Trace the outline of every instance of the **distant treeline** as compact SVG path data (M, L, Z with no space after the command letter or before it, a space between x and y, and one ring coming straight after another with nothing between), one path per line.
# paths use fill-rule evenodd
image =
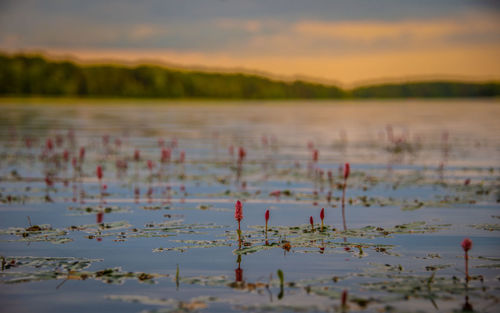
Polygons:
M352 90L344 90L339 87L301 81L287 82L274 80L254 75L217 73L169 69L158 66L145 65L134 67L114 65L80 65L67 61L50 61L40 56L26 55L8 55L0 54L0 96L56 96L79 97L136 97L159 98L215 98L238 99L290 99L363 98L414 97L488 97L500 95L500 83L424 82L387 84L359 87Z

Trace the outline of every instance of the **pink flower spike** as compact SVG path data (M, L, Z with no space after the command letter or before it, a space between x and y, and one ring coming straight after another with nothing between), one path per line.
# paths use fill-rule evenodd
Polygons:
M341 298L341 306L344 308L346 308L347 304L347 300L348 294L347 290L343 290Z
M154 165L152 161L150 160L148 160L147 163L148 168L151 172L152 170Z
M170 154L170 149L168 149L162 148L161 162L164 163L168 162L170 160L171 152Z
M235 218L239 223L243 218L242 207L242 203L238 200L235 205Z
M100 224L103 222L103 212L98 212L96 216L96 221L99 225Z
M465 238L462 242L461 245L464 251L467 252L472 248L472 242L469 238Z
M64 150L63 154L63 158L64 162L68 162L69 158L69 154L68 150Z
M80 162L83 162L85 155L85 147L81 147L79 153L79 158Z
M344 178L345 180L349 177L350 173L350 165L349 163L345 163L344 170Z
M49 138L48 140L47 138L46 145L47 148L50 152L53 148L53 143L51 139Z
M319 153L317 149L316 148L313 152L313 162L317 162L318 161Z
M265 215L265 219L266 223L267 223L270 217L270 211L268 210L266 210Z
M324 209L323 207L320 213L320 217L323 222L325 216Z
M310 222L312 228L314 224L314 222L313 218L311 215L310 218Z
M101 180L103 176L102 168L99 164L96 169L96 173L99 180Z
M244 157L245 159L246 153L246 152L244 148L243 147L239 147L239 160L242 161L243 161Z
M134 161L138 162L140 159L140 152L137 148L134 152Z

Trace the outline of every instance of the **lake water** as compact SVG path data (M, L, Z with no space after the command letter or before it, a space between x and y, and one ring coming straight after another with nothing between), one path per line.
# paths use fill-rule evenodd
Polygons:
M335 312L500 311L500 102L496 100L434 100L246 102L176 102L117 100L2 100L0 106L0 253L2 260L0 299L2 312ZM468 254L468 280L461 241L468 236L473 242ZM234 210L237 199L244 205L240 234ZM350 175L344 180L345 162L350 164ZM321 230L320 209L325 208L324 226ZM264 226L266 209L270 214L267 233ZM342 197L345 183L345 212L342 216ZM101 180L96 174L98 165L102 170Z

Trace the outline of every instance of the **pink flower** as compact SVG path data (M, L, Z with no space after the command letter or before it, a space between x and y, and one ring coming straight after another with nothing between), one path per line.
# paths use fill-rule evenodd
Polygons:
M344 179L347 179L349 177L350 171L350 165L349 163L345 163L344 170Z
M242 203L238 200L235 205L235 218L238 222L242 220L243 218L242 207Z
M137 163L140 159L140 152L137 148L134 152L134 159Z
M310 218L310 223L313 228L314 222L313 218L311 215Z
M246 152L244 148L243 147L239 147L239 160L242 161L243 161L244 157L245 159L246 153Z
M103 176L102 168L99 164L96 169L97 176L99 180L101 180Z
M53 148L53 143L51 139L49 138L48 140L47 138L46 145L47 148L50 152Z
M273 191L268 195L276 197L280 197L281 193L281 192L280 190L277 190Z
M83 162L83 160L85 156L85 147L81 147L79 153L79 158L80 162Z
M467 252L472 248L472 242L469 238L465 238L462 242L461 245L464 251Z
M270 214L269 210L266 210L265 215L265 219L267 225L268 219L269 221Z
M64 150L63 155L63 160L66 162L68 162L69 158L69 154L68 150Z
M96 222L99 224L101 224L103 220L103 212L98 212L96 216Z
M323 207L320 213L320 217L323 222L325 216L324 209Z
M313 152L313 157L312 157L314 162L317 162L318 161L319 153L317 149L316 148Z
M161 162L164 163L169 161L170 159L171 154L170 149L168 149L162 148L161 157Z
M341 304L344 309L347 305L347 300L348 294L347 290L343 290L341 297Z

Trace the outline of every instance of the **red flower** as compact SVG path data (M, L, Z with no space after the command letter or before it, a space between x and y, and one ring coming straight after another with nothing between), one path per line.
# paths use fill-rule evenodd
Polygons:
M462 242L461 245L464 251L467 252L469 251L467 250L470 250L472 246L472 242L469 238L465 238Z
M83 160L85 156L85 147L81 147L79 153L79 158L80 162L83 162Z
M350 171L350 165L349 163L345 163L344 170L344 179L347 179L349 177Z
M152 171L154 163L153 165L153 162L150 160L148 160L147 163L148 168L151 172Z
M270 215L270 214L269 210L266 210L265 215L266 224L268 222Z
M68 162L69 158L69 154L68 150L64 150L63 155L63 160L66 162Z
M245 159L246 153L246 152L244 148L243 147L239 147L239 160L242 161L243 161L244 157Z
M313 152L313 161L315 162L319 161L318 160L319 153L317 149L316 148Z
M52 187L53 185L53 181L47 174L45 178L45 182L47 186L48 187Z
M53 143L51 139L49 138L48 140L47 138L46 145L47 148L50 152L53 148Z
M238 222L242 220L243 218L242 207L242 203L238 200L235 205L235 218Z
M96 171L98 179L101 180L103 176L102 167L99 165L98 164Z
M161 157L161 162L164 163L169 161L170 160L170 156L171 154L169 149L162 148Z
M101 224L103 220L103 212L98 212L96 216L96 222L99 224Z
M279 190L274 190L276 191L272 191L269 195L271 196L280 197L281 193L281 191Z
M341 304L344 309L347 305L347 300L348 294L347 290L343 290L341 298Z
M323 222L325 216L324 209L323 207L320 213L320 217Z
M314 225L314 221L312 216L310 216L310 223L312 227Z
M137 148L134 152L134 159L137 163L140 159L140 152Z

